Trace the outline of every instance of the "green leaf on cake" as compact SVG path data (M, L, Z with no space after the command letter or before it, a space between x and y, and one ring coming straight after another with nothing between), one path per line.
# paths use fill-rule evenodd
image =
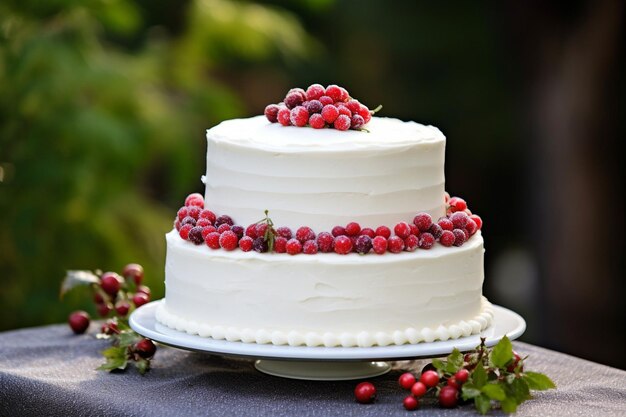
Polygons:
M492 350L490 357L490 361L493 366L500 368L504 368L508 362L513 359L513 350L511 342L507 336L504 336Z

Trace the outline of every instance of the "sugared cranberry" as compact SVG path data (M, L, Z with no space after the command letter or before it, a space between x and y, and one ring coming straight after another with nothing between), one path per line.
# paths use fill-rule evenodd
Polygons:
M376 230L376 236L381 236L387 239L391 236L391 231L389 227L385 226L379 226Z
M262 237L257 237L253 242L253 250L259 253L264 253L268 251L268 244L266 240Z
M433 235L435 239L439 239L441 236L443 232L443 229L438 224L434 223L433 223L431 227L429 228L428 232Z
M288 240L292 238L293 236L291 229L289 227L281 226L276 229L276 234Z
M97 312L100 317L105 317L109 315L109 314L113 309L113 307L111 303L100 303L102 304L97 304L96 308Z
M298 239L303 245L306 241L310 240L314 240L316 236L312 229L310 227L304 226L299 228L298 228L296 232L296 239Z
M240 249L245 252L248 252L252 250L253 244L253 240L250 236L245 236L240 239L238 244Z
M420 231L417 226L412 223L408 223L410 230L410 234L412 234L419 237Z
M419 397L421 397L426 394L427 390L427 389L426 385L422 382L418 381L413 384L411 388L411 392L414 396Z
M278 113L278 114L277 118L279 123L283 126L290 126L291 124L290 118L291 114L291 110L286 107L281 107Z
M212 211L205 209L199 213L199 218L202 219L206 219L212 223L210 224L214 224L216 220L216 215Z
M455 234L451 231L445 229L442 233L441 238L440 236L439 241L444 247L449 247L453 245L456 239L456 238Z
M348 236L340 235L342 236L337 236L334 240L333 246L336 253L343 255L350 253L352 251L353 245L351 240Z
M458 391L455 387L447 385L442 388L439 393L439 403L441 407L448 408L452 408L457 406L458 400Z
M288 109L293 109L299 106L303 103L306 96L303 97L303 95L297 92L292 92L287 94L283 102Z
M277 123L278 119L278 113L280 109L281 108L277 105L275 104L271 104L265 107L264 114L268 120L272 123Z
M421 382L428 387L433 387L437 385L439 381L439 376L437 372L433 370L430 370L423 372L420 377L420 382Z
M408 395L408 396L404 398L403 403L404 408L408 411L412 411L416 410L419 406L419 400L412 395Z
M371 228L362 228L359 234L368 236L372 239L376 236L376 232Z
M319 253L318 252L318 246L315 240L308 240L304 242L303 247L303 253L311 255Z
M208 234L213 232L217 232L217 229L213 226L207 226L202 228L202 236L206 243L206 238Z
M431 216L427 213L423 212L417 214L414 218L413 222L418 228L421 232L425 232L429 230L433 223Z
M395 253L401 253L404 248L404 240L398 236L391 236L387 241L388 249L390 252Z
M340 101L345 102L347 102L350 98L348 91L344 88L343 87L339 87L341 92Z
M329 105L334 105L334 100L331 98L325 95L324 95L320 97L319 100L324 106Z
M181 227L181 221L177 219L176 220L174 223L174 226L177 231L179 231Z
M352 99L347 102L346 102L345 106L350 110L352 114L357 114L360 106L361 104L358 100Z
M356 240L354 246L357 253L363 254L367 254L372 248L372 240L369 236L365 235L361 235L356 238Z
M297 239L293 238L289 240L288 240L286 244L286 252L291 255L295 255L301 253L302 251L302 243Z
M380 255L385 253L387 250L388 243L386 238L383 236L377 236L372 240L372 244L374 252Z
M292 125L300 127L304 127L308 123L309 117L309 113L305 107L298 105L291 110L290 119Z
M458 212L463 211L467 209L467 205L465 201L461 198L457 197L453 197L448 200L448 204L452 210L454 212Z
M435 242L435 238L432 234L428 232L423 232L425 233L420 234L419 241L419 247L422 249L431 249Z
M372 114L368 107L362 104L361 104L358 112L360 116L364 119L364 124L368 124L372 117Z
M286 245L288 241L289 240L281 236L277 236L274 240L274 245L273 250L277 253L286 253Z
M122 280L117 273L113 272L106 272L101 276L100 283L102 290L111 296L114 297L120 289L122 284Z
M135 293L132 298L132 300L133 304L137 307L139 307L149 302L150 298L147 294L143 293Z
M412 252L416 250L417 249L419 245L419 241L418 237L413 234L411 234L406 238L404 240L404 250L408 252Z
M352 115L351 119L350 128L354 130L360 130L363 126L365 124L364 120L360 115L356 114Z
M330 97L335 102L341 101L342 96L342 92L340 87L336 85L333 84L326 87L325 94L326 95Z
M183 219L188 216L188 207L184 206L185 207L182 207L178 210L177 215L178 220L182 222Z
M352 116L352 112L344 105L340 103L335 103L335 107L336 106L338 110L340 115L345 115L349 117L351 120Z
M80 310L81 311L76 311L70 314L68 318L68 323L70 327L75 334L81 334L85 332L89 326L90 322L90 318L88 313L84 311Z
M198 207L190 206L192 207L188 207L188 217L190 217L197 221L202 210Z
M238 239L242 238L244 235L244 229L242 226L238 225L235 225L231 227L231 231L236 235Z
M218 227L223 224L227 224L231 227L234 223L231 217L227 215L222 215L218 217L214 223L215 227Z
M460 247L461 246L465 243L466 239L466 235L464 230L458 229L455 228L452 232L453 233L455 237L454 246Z
M137 342L135 346L135 350L141 357L145 359L150 358L154 355L156 351L156 347L152 341L145 338Z
M405 222L398 222L394 227L394 232L399 238L403 239L407 238L410 235L411 231L409 225Z
M465 229L471 237L478 229L476 223L470 218L469 217L465 228Z
M321 113L321 112L323 108L323 104L318 100L314 99L307 102L306 106L305 106L307 110L310 115Z
M216 232L212 232L205 236L205 242L208 247L212 249L219 249L220 247L219 243L220 233Z
M131 306L129 302L125 300L119 300L115 305L115 310L119 316L125 316L128 312L129 311Z
M452 221L454 228L459 229L464 229L466 226L469 218L466 213L462 212L456 212L452 214L451 213L450 220Z
M407 390L411 389L411 388L416 381L415 377L412 373L408 372L404 372L406 373L401 374L398 380L399 384L403 389Z
M317 239L318 248L320 252L327 253L332 251L333 249L333 237L330 233L326 232L322 232L318 234Z
M207 219L201 218L199 218L196 223L196 226L199 227L203 228L208 226L212 226L212 222Z
M325 122L331 124L335 122L339 115L339 112L337 108L332 104L328 104L323 107L321 114Z
M345 234L348 236L358 236L361 230L361 226L356 222L351 222L346 225L345 230Z
M256 224L252 224L248 226L245 231L245 235L252 238L253 239L257 237L258 237L256 231Z
M307 88L306 93L306 99L309 100L317 100L324 95L325 95L325 89L322 85L318 84L312 84Z
M181 221L181 227L187 225L195 226L197 222L194 218L188 215Z
M341 114L340 114L334 122L333 125L334 128L341 131L345 131L349 129L351 124L351 120L349 116Z
M203 196L199 193L193 193L189 195L188 195L185 200L185 206L189 206L203 208L204 206L204 200Z
M364 404L370 403L374 401L376 396L376 388L372 383L368 382L360 382L355 388L354 392L357 402Z
M333 237L335 237L345 235L347 234L345 228L342 226L334 226L331 232Z
M437 223L444 231L447 230L452 231L454 228L454 226L452 222L449 218L445 217L443 217L439 219Z
M203 227L196 226L191 229L190 230L188 234L188 240L196 245L201 245L204 241L204 239L202 235Z
M461 369L454 374L454 378L456 379L457 383L463 384L468 381L469 375L469 371L466 369Z
M268 224L264 222L262 223L260 223L256 224L256 237L260 237L265 238L266 236L266 232L268 228Z
M238 239L236 234L231 230L223 232L220 236L219 241L220 247L228 251L234 250L238 245Z
M227 231L229 231L231 230L231 226L225 223L222 224L218 226L220 227L217 228L217 232L221 234L222 234Z
M321 129L325 127L326 123L322 115L315 113L309 118L309 123L312 128L317 129Z
M477 225L477 229L480 230L482 229L483 222L480 216L476 215L477 214L473 214L469 216L476 224Z

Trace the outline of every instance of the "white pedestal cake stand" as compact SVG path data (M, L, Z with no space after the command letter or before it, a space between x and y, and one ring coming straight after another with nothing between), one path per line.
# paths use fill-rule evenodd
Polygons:
M479 345L481 336L486 338L486 346L493 346L505 335L512 339L519 337L525 330L526 324L523 318L513 311L494 305L494 321L492 325L479 334L452 340L414 344L368 347L329 347L279 346L268 344L233 342L202 337L171 329L158 323L154 317L160 300L151 302L135 310L130 317L130 327L138 333L159 343L182 349L230 356L247 357L257 359L255 366L257 370L271 375L295 379L318 380L347 380L367 378L382 375L392 368L386 361L406 360L448 355L455 347L462 351L468 351Z

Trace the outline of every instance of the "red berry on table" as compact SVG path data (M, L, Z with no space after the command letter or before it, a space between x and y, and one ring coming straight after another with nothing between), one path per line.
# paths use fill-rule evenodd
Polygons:
M113 308L112 304L108 303L101 303L96 306L96 308L97 312L100 317L105 317L109 315L109 314L113 309Z
M234 222L230 216L226 215L222 215L218 217L214 223L214 227L218 227L223 224L227 224L230 226L234 225Z
M437 223L443 230L447 230L452 231L454 228L454 226L451 220L447 217L443 217L439 219Z
M90 318L88 312L82 311L76 311L70 314L68 318L68 323L70 327L75 334L81 334L85 332L89 326L90 322Z
M293 91L287 94L283 102L288 109L293 109L297 107L302 105L302 104L305 100L306 96L298 92Z
M451 232L453 233L455 237L454 246L460 247L461 246L465 243L466 239L465 231L460 229L455 229Z
M192 193L186 197L184 205L189 207L190 206L202 208L204 207L204 200L203 196L199 193Z
M418 237L412 234L411 234L406 238L404 240L404 250L408 252L412 252L416 250L419 246L419 241Z
M419 247L422 249L431 249L433 246L435 242L435 238L432 234L428 232L423 232L425 233L420 234L419 241Z
M145 359L150 358L154 355L156 351L156 347L152 341L148 339L144 338L135 344L134 349L141 357Z
M188 216L188 207L184 206L185 207L182 207L178 210L177 215L178 220L182 222L183 219Z
M231 230L231 226L225 223L223 223L218 227L216 231L221 234L227 231L229 231Z
M214 224L216 221L216 216L212 211L205 209L204 209L200 211L199 215L199 219L205 219L211 222L211 224Z
M439 403L441 407L448 408L452 408L457 406L458 400L458 391L455 387L451 386L444 386L439 393Z
M344 227L342 226L336 226L332 229L331 233L333 237L342 236L342 235L346 235L346 231Z
M426 385L422 382L418 381L412 385L411 390L412 395L416 396L417 397L421 397L426 394L427 390L427 389Z
M517 352L513 351L514 356L511 362L507 367L507 371L510 372L515 372L515 370L520 363L521 360L523 364L523 362L521 357ZM523 370L523 365L521 365L520 368L520 372L524 371Z
M387 240L388 250L393 253L400 253L404 248L404 240L398 236L392 236Z
M483 222L479 215L473 214L469 216L476 224L477 225L477 229L479 230L482 228Z
M348 236L358 236L361 231L361 226L356 222L351 222L346 225L345 230L345 234Z
M336 85L333 84L326 87L325 94L326 95L330 97L335 102L341 101L343 94L340 87Z
M469 217L466 213L462 212L456 212L452 214L451 213L450 220L453 224L454 228L460 229L464 229L466 226L469 219Z
M356 386L354 391L355 397L358 402L363 404L367 404L373 402L376 396L376 389L374 385L369 382L361 382Z
M270 104L265 107L264 114L268 120L272 123L277 123L278 119L278 113L280 109L279 105L274 104Z
M398 222L394 227L394 233L399 237L403 239L407 238L411 233L411 230L407 222Z
M122 284L122 279L117 273L113 272L105 272L100 279L100 284L103 291L111 296L115 296L120 289Z
M469 375L469 371L466 369L461 369L454 374L454 377L459 384L463 384L468 381Z
M408 372L404 372L406 373L401 374L398 380L399 384L403 389L407 390L411 389L411 388L416 381L415 377L412 373Z
M143 293L149 296L151 295L151 291L149 287L143 285L139 285L136 290L137 293Z
M310 100L312 101L308 101L304 107L306 108L309 114L310 115L322 113L321 112L324 106L319 100Z
M438 224L434 223L433 223L431 227L429 228L428 232L433 235L435 239L439 239L441 236L443 232L443 229Z
M298 228L296 232L296 239L298 239L303 245L306 241L310 240L314 240L316 236L312 229L310 227L304 226L299 228Z
M208 247L212 249L219 249L220 247L219 241L220 237L220 233L216 232L212 232L205 236L205 242Z
M293 238L289 240L288 240L286 244L286 253L291 254L289 255L294 255L298 254L302 252L302 243L297 239Z
M381 236L387 239L391 236L391 231L389 227L385 226L380 226L375 230L376 236Z
M422 212L420 213L419 213L414 217L413 222L418 228L421 232L425 232L429 230L433 223L432 218L428 213Z
M363 118L360 115L356 114L351 117L351 119L350 128L354 130L359 130L363 127L365 123Z
M134 281L136 285L139 285L143 279L144 275L144 271L142 266L135 263L131 263L126 265L123 269L122 274L125 277Z
M336 253L343 255L350 253L352 251L353 245L351 240L348 236L340 235L342 236L337 236L334 240L333 246Z
M318 246L315 240L308 240L304 242L303 247L303 253L311 255L319 253L318 252Z
M432 370L428 370L428 371L423 372L420 377L420 382L421 382L425 385L430 388L436 386L439 382L439 376L437 372Z
M204 239L202 235L203 227L196 226L192 228L191 228L188 234L188 240L196 245L201 245L204 241Z
M356 238L354 245L354 247L357 253L362 254L367 254L372 248L372 240L369 236L365 235L361 235Z
M300 127L305 127L309 120L309 113L304 106L295 106L291 111L290 118L291 124Z
M238 247L238 237L233 231L229 230L224 232L220 236L219 241L220 247L228 251L231 251Z
M239 247L242 251L247 252L251 251L253 246L253 240L250 236L245 236L240 239L238 243Z
M306 99L309 100L317 100L325 94L325 89L322 85L318 84L312 84L307 88L306 93Z
M281 236L277 236L274 240L274 246L273 248L276 253L286 253L286 245L288 241L289 240Z
M408 411L412 411L416 410L419 406L419 400L412 395L408 395L410 396L405 397L403 401L403 405L406 410Z
M341 131L345 131L349 129L350 127L351 122L350 117L346 115L340 114L334 122L333 125L334 128Z
M325 127L326 123L322 115L321 114L315 113L314 115L313 113L309 119L309 123L312 128L317 129L321 129Z
M460 385L454 376L449 377L446 382L447 386L451 386L458 390L460 387Z
M455 242L456 241L456 237L454 233L452 231L448 230L444 230L442 233L441 238L440 236L439 241L443 246L448 247L452 246Z
M456 212L463 211L467 209L467 205L465 201L461 198L457 197L453 197L448 200L448 204L452 210L452 212Z
M278 113L278 114L277 118L279 123L283 126L290 126L291 124L290 118L291 114L291 110L286 107L281 107Z
M291 229L289 227L281 226L276 229L276 234L288 240L292 238L293 237Z
M149 302L150 298L147 294L143 293L135 293L132 298L133 304L137 307L139 307Z
M329 105L334 105L334 100L331 98L325 95L323 95L318 99L324 106Z
M323 118L327 123L331 124L335 122L339 115L339 112L337 108L332 104L328 104L323 107L321 114Z
M332 251L333 249L333 237L330 233L326 232L322 232L318 234L317 239L318 248L320 252L327 253Z
M374 252L380 255L385 253L387 250L388 244L387 239L383 236L377 236L372 240L372 244Z
M115 305L115 310L119 316L125 316L128 312L129 311L131 306L129 302L125 300L119 300Z

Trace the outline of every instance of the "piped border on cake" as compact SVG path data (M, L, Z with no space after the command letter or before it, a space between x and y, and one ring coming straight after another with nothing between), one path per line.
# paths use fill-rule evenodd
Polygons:
M317 332L277 331L269 331L265 329L256 329L204 324L182 318L172 313L167 309L166 300L161 300L155 315L158 322L170 328L190 334L233 342L281 345L314 347L318 346L331 347L364 347L415 344L425 342L442 341L464 337L479 333L489 327L493 321L493 305L483 296L480 314L469 320L462 320L458 323L447 326L441 325L434 329L427 327L420 329L410 328L388 332L380 332L372 333L364 331L357 333L344 332L340 333L328 332L321 333Z

